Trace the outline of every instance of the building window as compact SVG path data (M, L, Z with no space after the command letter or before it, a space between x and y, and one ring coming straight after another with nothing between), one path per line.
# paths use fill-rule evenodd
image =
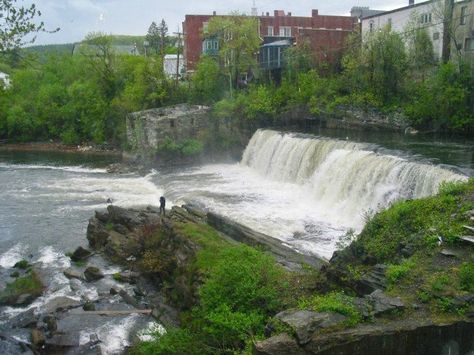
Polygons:
M370 21L369 26L369 31L372 32L374 31L374 21Z
M388 24L391 28L392 24L392 18L389 18L388 20Z
M435 32L434 34L433 32L433 40L439 40L440 36L440 33L439 32Z
M460 25L464 25L466 24L467 10L467 6L463 6L462 8L461 6L460 24Z
M213 48L214 50L218 50L219 49L219 45L217 40L216 39L213 43Z
M203 22L203 33L207 33L208 31L209 22Z
M279 30L279 33L280 37L291 37L291 27L287 26L281 26Z
M432 14L430 13L426 13L421 15L421 19L420 20L421 24L424 24L431 23L432 19Z
M471 38L466 38L465 43L465 51L474 51L474 37L469 37Z
M274 36L274 27L272 26L268 26L268 28L267 35L270 36Z

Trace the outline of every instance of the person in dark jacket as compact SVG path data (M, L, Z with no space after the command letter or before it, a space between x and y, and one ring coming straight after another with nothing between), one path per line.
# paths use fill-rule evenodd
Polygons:
M166 201L164 196L161 196L160 199L160 216L162 213L164 217L165 215L165 207Z

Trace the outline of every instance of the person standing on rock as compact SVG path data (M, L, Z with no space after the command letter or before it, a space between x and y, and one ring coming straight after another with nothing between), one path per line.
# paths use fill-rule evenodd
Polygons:
M164 196L161 196L160 199L160 216L162 213L164 217L165 215L165 207L166 201Z

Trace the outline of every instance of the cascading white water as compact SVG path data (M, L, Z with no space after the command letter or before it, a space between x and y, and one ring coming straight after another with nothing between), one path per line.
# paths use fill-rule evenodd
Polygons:
M417 198L434 195L443 181L462 181L468 178L449 170L433 165L409 160L393 155L378 153L373 150L371 145L332 139L285 134L269 130L259 130L253 136L244 153L241 164L255 170L265 177L274 180L301 185L308 193L308 197L314 200L318 215L323 216L332 223L358 228L362 227L364 213L375 211L387 206L395 200Z

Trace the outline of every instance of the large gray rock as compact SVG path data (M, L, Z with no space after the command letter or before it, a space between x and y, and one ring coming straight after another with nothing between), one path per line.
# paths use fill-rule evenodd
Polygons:
M63 273L67 278L72 279L76 279L83 280L84 278L83 273L77 269L72 267L63 271Z
M47 346L58 347L76 347L80 345L80 334L78 333L65 333L63 334L56 334L52 336L54 337L48 338L47 338L45 342Z
M320 313L306 310L291 310L289 311L283 311L276 315L276 318L287 325L292 328L295 333L298 340L299 344L305 344L309 342L313 333L319 329L332 327L340 324L346 320L346 317L340 314L324 312Z
M35 310L36 309L32 308L28 310L19 314L12 318L8 321L10 327L15 328L25 328L37 322L37 317L35 314Z
M298 346L297 342L286 333L283 333L262 341L255 343L253 351L253 355L301 355L308 354Z
M71 260L75 262L85 260L91 256L93 254L88 250L84 249L83 247L79 246L73 253L71 256Z
M85 279L89 282L94 281L96 281L103 278L105 276L104 275L97 267L91 266L87 268L86 269L84 272Z
M382 290L377 290L372 293L366 297L369 302L372 306L373 310L373 315L376 317L385 314L393 312L403 310L405 306L401 299L397 297L391 297L387 296Z
M51 300L45 305L43 309L44 313L53 313L57 311L62 311L81 306L81 302L78 301L68 297L62 296L55 298Z

